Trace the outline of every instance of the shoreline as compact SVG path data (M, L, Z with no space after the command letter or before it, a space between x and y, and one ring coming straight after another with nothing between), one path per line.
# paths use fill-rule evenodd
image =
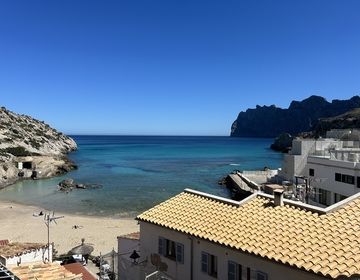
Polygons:
M36 180L47 179L61 176L69 173L74 170L78 169L78 165L68 157L69 152L68 154L56 155L47 155L15 156L11 157L7 160L0 160L0 166L5 172L0 173L1 177L0 182L0 190L8 187L22 181L32 180ZM21 163L24 160L30 161L31 163L36 165L36 168L26 169L18 169L17 163L20 159ZM37 173L33 179L33 172ZM22 171L22 176L19 175Z
M134 232L139 231L139 227L135 218L125 218L86 216L81 215L56 212L55 216L65 216L57 221L57 224L52 223L50 227L50 242L54 242L54 246L59 255L66 253L74 247L81 244L81 238L85 238L85 243L93 244L94 248L93 255L105 254L109 252L113 249L117 250L117 236ZM4 239L8 239L14 242L24 242L47 243L47 228L44 222L44 216L35 216L41 212L46 213L50 211L40 207L21 204L8 201L0 201L0 240ZM74 228L75 224L78 228Z

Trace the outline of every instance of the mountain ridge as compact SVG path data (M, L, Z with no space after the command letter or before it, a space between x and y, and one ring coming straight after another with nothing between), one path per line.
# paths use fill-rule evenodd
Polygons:
M235 137L275 137L282 133L287 133L295 135L301 132L312 130L318 123L320 118L327 118L337 116L356 108L360 107L360 97L357 95L345 100L334 99L330 103L322 96L313 95L301 101L292 101L288 108L279 108L274 105L268 106L263 106L257 105L256 108L250 108L245 111L240 112L237 118L232 124L230 136Z

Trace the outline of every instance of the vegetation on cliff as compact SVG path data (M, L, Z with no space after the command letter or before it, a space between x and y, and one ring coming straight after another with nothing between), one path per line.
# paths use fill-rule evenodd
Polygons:
M360 128L360 107L340 115L333 117L320 119L316 126L314 127L313 132L313 136L316 137L324 137L327 131L331 130L332 129L345 129Z
M338 116L327 118L321 118L317 123L312 129L312 131L302 132L294 136L286 133L283 133L276 137L272 145L271 144L271 149L283 152L287 152L292 146L292 140L294 137L305 138L313 138L326 137L326 132L335 129L360 129L360 108L357 108L345 113Z
M39 178L56 176L76 168L74 164L66 158L66 154L78 148L74 140L46 124L29 116L16 114L1 106L0 111L0 187L10 184L21 178ZM27 168L23 169L19 163L27 162Z
M18 157L19 152L23 151L25 155L37 154L38 155L58 155L65 154L76 149L77 146L74 140L46 124L29 116L16 114L1 106L0 111L0 149L3 151L7 149L10 153L15 152Z

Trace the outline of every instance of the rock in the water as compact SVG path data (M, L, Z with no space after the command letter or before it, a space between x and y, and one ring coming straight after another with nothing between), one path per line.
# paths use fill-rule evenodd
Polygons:
M81 189L86 189L86 186L83 184L76 184L76 188Z
M289 151L290 148L291 150L293 138L289 133L283 133L276 137L273 144L271 144L270 148L276 151L284 152L284 153Z
M72 179L66 179L62 180L59 184L60 190L65 191L70 190L75 187L74 180Z
M64 191L66 192L70 191L74 189L98 189L103 187L103 186L99 184L95 184L79 183L69 178L70 179L65 179L60 182L59 182L58 186L60 191Z

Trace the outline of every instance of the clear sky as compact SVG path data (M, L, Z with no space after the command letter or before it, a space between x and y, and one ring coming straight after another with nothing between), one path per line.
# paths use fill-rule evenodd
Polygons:
M16 112L32 115L69 134L105 134L229 135L231 124L239 112L257 104L287 107L292 99L300 100L314 94L321 95L329 100L348 98L360 92L360 1L303 0L299 1L253 0L246 1L208 0L155 0L103 1L57 0L31 1L1 0L0 8L0 104Z

